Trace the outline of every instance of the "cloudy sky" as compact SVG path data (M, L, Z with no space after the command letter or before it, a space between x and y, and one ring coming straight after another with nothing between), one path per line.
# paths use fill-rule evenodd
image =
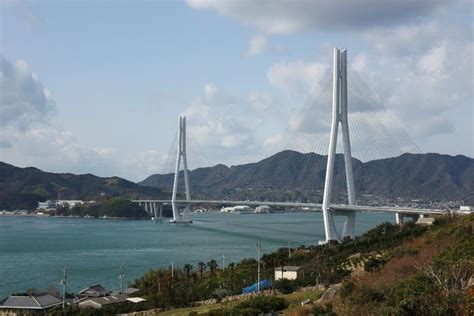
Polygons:
M297 113L330 65L333 47L348 48L350 66L359 72L376 96L397 118L421 151L474 156L473 71L473 1L435 0L363 0L261 1L239 0L227 1L207 0L169 1L41 1L1 0L0 55L0 160L19 166L32 166L55 172L92 173L103 176L117 175L133 180L141 180L152 173L161 172L169 168L169 155L180 113L187 116L192 167L219 162L229 164L254 161L263 157L266 147L275 145L295 119Z

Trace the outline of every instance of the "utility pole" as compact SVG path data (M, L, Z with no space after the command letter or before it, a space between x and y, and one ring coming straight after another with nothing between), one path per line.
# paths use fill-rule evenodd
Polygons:
M225 254L222 254L222 271L225 271Z
M261 246L260 242L257 242L257 292L260 292L260 256Z
M62 304L63 311L65 308L65 299L66 293L67 275L67 268L65 265L63 273L63 277L60 283L63 287Z
M122 294L124 291L124 284L125 272L125 268L122 264L121 268L121 272L119 273L120 285L120 293Z
M171 277L173 281L174 278L174 261L171 261Z

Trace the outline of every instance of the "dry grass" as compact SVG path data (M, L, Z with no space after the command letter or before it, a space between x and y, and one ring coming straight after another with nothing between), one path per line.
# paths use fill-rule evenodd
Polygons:
M309 314L310 314L310 307L304 307L298 306L300 307L295 307L284 312L284 315L287 316L305 316Z

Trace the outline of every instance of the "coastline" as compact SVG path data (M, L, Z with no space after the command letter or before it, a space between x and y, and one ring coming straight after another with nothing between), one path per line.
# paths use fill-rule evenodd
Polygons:
M0 211L0 216L11 217L37 217L41 218L45 217L54 218L69 218L86 219L117 220L135 220L133 221L142 220L150 220L150 218L138 218L116 217L104 217L82 216L78 216L70 215L66 216L56 215L38 214L34 213L29 213L26 211L16 211L10 212L2 211L1 213Z

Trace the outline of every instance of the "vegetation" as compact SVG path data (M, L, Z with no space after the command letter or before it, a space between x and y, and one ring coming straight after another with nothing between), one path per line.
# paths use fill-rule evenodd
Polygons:
M397 315L459 315L466 314L473 309L473 287L472 280L474 273L474 243L473 234L474 216L456 218L452 220L445 218L438 219L433 226L417 239L408 238L398 247L386 248L383 252L383 267L377 264L375 269L368 269L369 273L345 279L338 298L335 303L335 310L341 314L374 314Z
M32 210L36 209L38 201L44 201L50 199L73 199L94 200L99 201L103 198L118 197L134 199L137 198L146 198L169 197L169 194L164 193L157 189L138 185L134 183L118 177L98 177L91 174L77 175L66 173L49 173L32 167L26 168L21 168L1 162L0 163L0 210Z
M74 216L85 217L87 216L97 218L101 217L116 218L138 219L143 218L148 218L149 216L141 206L128 200L116 198L111 198L99 203L86 203L81 205L77 205L71 208L65 207L61 207L56 210L50 212L51 215L62 216Z
M182 269L177 268L172 273L171 268L151 270L131 285L140 289L136 295L146 298L146 302L139 304L122 304L99 310L56 309L50 314L57 315L75 314L86 315L105 315L158 308L164 311L163 315L206 315L210 316L255 315L272 311L283 311L287 315L468 315L474 312L474 286L472 282L474 274L474 215L461 217L439 217L431 227L408 223L401 227L388 223L383 223L354 240L346 239L342 243L334 242L319 246L293 248L290 258L287 249L280 249L276 252L264 255L261 260L262 278L272 279L274 268L284 265L298 265L304 267L304 275L293 281L285 280L273 282L275 291L263 296L252 297L246 296L235 297L233 301L228 302L222 297L241 294L242 288L257 282L257 263L255 259L244 259L237 263L232 263L223 271L216 261L200 262L196 267L186 263ZM331 289L337 289L334 283L342 283L334 297L321 296L322 303L315 303L321 293L315 289L305 292L297 292L300 288L322 284L331 285ZM306 300L309 305L301 306L301 302ZM109 203L120 205L120 200Z
M285 201L318 202L322 198L327 157L312 153L305 154L289 150L285 150L258 162L228 167L221 165L193 170L190 174L192 194L214 199ZM353 167L356 181L356 190L360 198L365 194L394 199L402 197L408 200L421 197L433 200L464 200L469 205L474 203L474 176L474 159L460 155L454 156L435 154L404 154L398 157L362 162L353 158ZM346 186L343 155L337 155L334 168L334 192L345 192ZM173 174L154 174L138 184L163 189L172 188ZM347 201L347 196L335 194L336 201Z
M474 217L438 218L432 228L408 223L401 227L388 223L382 224L353 240L347 239L340 243L336 242L320 246L294 248L290 259L287 248L262 256L262 278L272 279L274 268L284 265L299 265L304 267L305 274L299 279L294 281L285 280L274 282L274 288L283 293L289 293L305 286L313 286L318 283L327 285L343 282L335 298L330 300L330 304L316 305L312 307L298 307L290 304L288 315L337 315L435 315L460 314L473 308L472 285L474 249L473 232ZM195 270L189 265L185 265L182 270L175 269L173 279L170 269L152 270L133 284L148 299L151 306L167 309L188 306L193 302L219 297L223 288L228 295L240 294L244 287L256 282L256 259L245 259L221 271L214 259L206 263L199 263ZM285 306L277 304L276 295L237 303L224 307L217 305L212 309L199 309L200 315L256 315L264 311L285 309L289 303L287 297L283 302ZM188 308L189 313L197 310Z

